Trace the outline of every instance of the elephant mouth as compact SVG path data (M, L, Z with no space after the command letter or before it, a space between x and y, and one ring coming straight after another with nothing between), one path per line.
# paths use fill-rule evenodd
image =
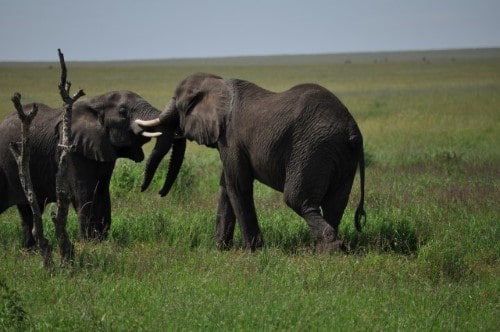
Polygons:
M118 157L127 158L132 160L135 162L140 162L144 160L145 159L145 155L141 147L122 147L117 149L116 148Z
M162 129L157 127L153 128L147 127L142 127L144 126L140 125L146 121L139 120L135 120L132 125L132 130L133 134L139 137L148 139L160 136L162 135Z
M142 136L148 138L157 138L167 131L172 129L166 128L160 124L158 119L152 120L146 120L148 121L137 119L139 120L135 120L133 130L134 134L138 136ZM183 131L180 127L174 128L174 138L176 139L185 138L185 135Z

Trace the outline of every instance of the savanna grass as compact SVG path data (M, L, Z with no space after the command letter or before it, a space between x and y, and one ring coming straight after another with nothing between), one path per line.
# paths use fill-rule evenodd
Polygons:
M76 244L75 264L48 273L43 269L39 256L22 250L20 223L14 208L0 215L0 328L7 330L344 330L497 330L500 292L499 279L500 152L497 145L500 140L500 52L496 50L474 51L429 52L416 58L404 53L317 57L250 60L172 61L117 63L68 63L69 79L91 95L119 89L135 90L160 109L182 77L196 71L212 72L227 77L245 78L276 92L300 82L318 82L335 92L355 116L365 137L367 221L361 234L354 231L353 214L359 198L359 178L355 180L353 191L341 225L341 235L347 250L333 255L315 254L313 239L305 222L284 205L282 195L260 184L255 184L255 203L265 241L264 249L253 253L241 250L241 237L237 229L234 250L219 251L212 240L221 165L217 151L189 143L183 168L168 197L158 196L168 164L163 162L149 189L140 193L143 165L119 159L111 182L113 221L109 239L100 243L77 241L78 227L73 211L67 227ZM60 104L57 93L58 72L52 64L0 64L3 79L0 83L0 119L11 110L10 94L20 90L24 101L43 101L53 106ZM50 206L44 217L47 237L56 245L49 216Z

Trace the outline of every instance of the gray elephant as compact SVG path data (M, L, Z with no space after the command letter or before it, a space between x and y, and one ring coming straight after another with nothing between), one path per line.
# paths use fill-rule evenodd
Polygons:
M236 219L239 224L245 248L255 249L263 245L253 200L253 183L255 179L283 193L286 204L307 221L320 249L331 251L339 248L338 227L346 207L358 165L360 169L361 197L355 213L355 226L361 231L361 219L366 216L364 209L364 181L365 171L362 135L354 119L338 98L325 88L315 84L301 84L281 93L274 93L247 81L235 79L226 80L214 75L199 73L188 77L179 84L165 111L156 119L148 121L135 121L147 130L151 126L165 125L168 129L167 133L176 132L188 139L207 146L217 148L223 165L216 221L215 240L220 247L232 247ZM159 161L150 160L146 168L143 188L147 187Z
M126 158L139 162L145 158L141 146L151 139L138 134L143 131L134 121L139 118L156 118L161 113L138 95L129 91L114 91L99 96L81 98L73 105L72 120L73 143L76 151L69 156L68 176L73 205L78 214L80 226L80 234L83 239L94 238L106 238L111 222L111 206L109 186L116 159ZM62 110L56 110L39 103L39 111L32 123L30 134L31 146L30 171L35 193L42 213L46 203L56 202L56 174L58 166L58 145L62 127ZM16 112L0 123L0 214L15 204L21 216L24 236L23 246L27 248L36 245L32 234L33 216L19 180L18 168L9 148L9 143L21 141L21 125ZM174 136L167 134L158 139L155 147L156 151L169 151ZM25 112L31 111L33 104L24 106Z

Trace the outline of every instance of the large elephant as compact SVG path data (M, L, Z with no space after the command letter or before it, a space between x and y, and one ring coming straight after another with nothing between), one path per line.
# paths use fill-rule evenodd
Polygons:
M139 118L157 118L160 112L138 95L129 91L114 91L99 96L81 98L73 105L72 118L72 133L75 150L68 159L68 177L73 206L77 212L80 225L80 235L83 239L92 238L106 238L111 222L111 206L109 184L117 158L126 158L139 162L145 158L141 146L151 139L142 135L142 130L134 121ZM62 110L57 110L38 103L39 110L31 125L30 137L31 145L30 171L35 193L42 213L46 204L56 200L56 174L58 167L58 146L62 128ZM16 205L21 216L24 236L23 247L31 247L36 244L32 234L33 222L33 215L20 183L17 165L9 149L9 143L21 141L21 125L16 112L0 123L0 214L11 206ZM174 136L166 134L158 139L155 147L155 151L169 151ZM24 105L25 112L31 111L33 104Z
M364 156L362 135L354 119L338 98L328 90L316 84L301 84L281 93L274 93L247 81L235 79L226 80L211 74L198 73L184 79L177 87L173 97L158 119L136 122L147 130L149 126L167 126L169 135L173 131L200 144L217 148L223 165L216 221L215 240L220 247L232 247L235 221L239 223L244 247L254 250L263 244L253 200L253 183L255 179L283 193L286 204L307 221L319 247L328 251L337 249L342 243L338 238L338 227L346 207L358 165L360 169L361 196L355 215L356 229L361 230L361 219L366 216L364 209ZM159 161L150 160L146 168L144 188L148 185Z

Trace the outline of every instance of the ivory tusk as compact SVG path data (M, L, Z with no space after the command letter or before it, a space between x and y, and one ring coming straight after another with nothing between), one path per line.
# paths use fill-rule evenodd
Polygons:
M163 134L160 132L142 132L141 134L142 136L151 138L160 136Z
M139 119L135 120L135 123L141 126L150 127L156 126L160 125L160 119L158 118L151 120L141 120Z

